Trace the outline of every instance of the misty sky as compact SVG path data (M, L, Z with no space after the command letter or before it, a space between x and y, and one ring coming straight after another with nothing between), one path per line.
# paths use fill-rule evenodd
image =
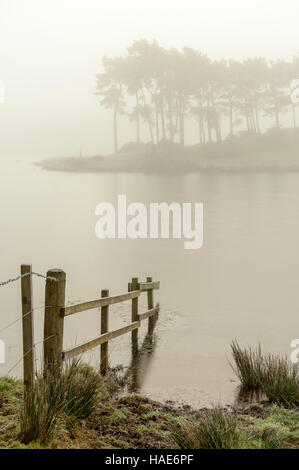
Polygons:
M99 0L0 0L0 79L5 80L6 102L0 105L0 156L12 156L31 158L76 155L82 150L83 154L106 153L112 150L111 114L101 109L95 96L95 74L101 70L102 55L116 55L124 53L135 38L157 39L162 46L180 48L186 45L200 50L214 59L231 57L237 59L259 56L289 59L299 52L299 0L207 0L110 0L106 2ZM126 123L120 126L120 143L134 138L134 126Z

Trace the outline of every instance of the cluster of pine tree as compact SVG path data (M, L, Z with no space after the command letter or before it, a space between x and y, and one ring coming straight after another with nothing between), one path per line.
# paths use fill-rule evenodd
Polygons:
M102 106L113 110L114 150L118 151L118 115L126 114L130 120L136 122L136 141L140 143L140 130L142 125L147 125L150 142L157 143L167 140L185 145L185 122L187 118L196 120L198 128L198 142L203 143L222 140L223 123L226 118L229 135L244 130L260 133L266 116L272 118L273 126L279 128L281 124L281 114L288 111L296 128L296 105L290 98L291 92L290 87L293 80L299 77L299 55L290 62L282 60L271 62L261 57L246 60L242 62L231 60L212 61L209 57L193 49L186 47L179 51L175 49L164 49L155 40L151 43L145 40L140 40L134 42L125 55L113 58L103 57L103 72L97 75L97 92Z

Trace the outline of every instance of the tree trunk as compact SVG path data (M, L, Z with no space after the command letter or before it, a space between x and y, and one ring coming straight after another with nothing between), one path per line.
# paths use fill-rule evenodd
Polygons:
M178 110L179 124L180 140L180 144L184 146L185 135L184 116L184 107L183 98L181 98L179 103Z
M172 142L174 141L174 137L173 120L173 115L172 104L172 100L171 95L168 100L168 107L169 123L170 141Z
M257 128L256 130L256 126L255 117L252 109L250 109L250 115L251 129L256 132Z
M116 153L118 150L118 143L117 126L117 106L115 103L114 110L113 124L114 136L114 152Z
M249 114L246 101L244 103L244 110L246 118L247 127L247 131L250 131L250 125Z
M219 142L223 141L222 140L222 136L221 121L221 115L220 112L217 118L217 122L218 136Z
M210 144L212 141L211 121L211 112L210 103L208 99L207 104L207 118L208 136L208 140Z
M151 142L152 143L154 143L154 139L153 134L152 124L149 118L147 122L148 122L148 125L149 131Z
M201 144L204 144L206 139L205 138L204 120L203 116L203 112L200 101L199 97L197 97L198 116L199 130L199 140Z
M157 106L157 102L155 100L155 116L156 132L156 142L158 145L160 141L159 128L159 115Z
M233 136L233 108L231 96L229 96L229 109L230 125L230 135Z
M276 128L278 129L280 128L279 115L279 109L277 101L277 91L275 91L274 104L275 110L275 114Z
M220 117L217 113L215 109L213 111L214 120L213 118L214 123L214 127L216 140L217 142L221 142L221 138L220 123Z
M220 116L218 115L215 103L214 97L214 93L212 91L211 96L212 112L214 128L215 131L216 141L219 142L221 141L220 128Z
M203 119L201 117L200 127L201 125L201 127L202 143L204 144L206 143L206 139L205 128Z
M255 112L256 122L257 132L260 133L261 133L259 118L258 108L256 105Z
M181 116L180 117L181 109L181 101L177 99L175 101L175 118L174 129L174 133L176 133L179 131Z
M200 116L198 113L198 129L199 143L201 144L203 143L202 138L202 134L201 123Z
M140 121L139 104L139 99L138 92L136 92L136 125L137 139L137 143L140 144Z
M279 129L280 127L279 116L279 112L277 107L275 104L275 112L276 128Z
M165 118L164 113L163 100L161 100L161 116L162 132L162 136L164 142L166 139L166 133Z

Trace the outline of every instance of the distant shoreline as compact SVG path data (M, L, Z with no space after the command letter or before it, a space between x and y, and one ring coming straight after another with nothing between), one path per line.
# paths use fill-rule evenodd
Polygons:
M182 147L178 144L167 142L156 144L143 144L129 143L124 145L116 154L104 156L99 155L87 157L69 157L44 160L35 164L45 170L54 171L89 173L106 173L116 172L120 173L179 174L220 171L227 172L299 172L299 129L280 129L263 134L250 134L246 133L236 138L227 139L221 142Z
M111 173L127 173L134 174L132 173L141 174L143 173L148 174L181 174L212 173L218 172L227 173L267 173L271 172L276 173L280 172L285 173L299 173L299 164L296 166L255 166L231 167L227 166L199 167L196 169L188 169L184 168L180 169L171 169L167 171L163 168L162 170L151 171L143 169L138 169L132 168L124 169L116 167L113 167L105 169L95 169L87 165L75 167L72 163L70 166L68 161L72 159L65 159L61 162L55 159L36 163L36 165L47 171L73 173L84 173L89 174L100 173L104 174Z

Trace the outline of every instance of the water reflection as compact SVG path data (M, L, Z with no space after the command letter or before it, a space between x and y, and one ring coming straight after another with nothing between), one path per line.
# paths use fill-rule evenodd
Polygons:
M128 388L129 392L137 392L141 390L145 380L149 372L155 350L157 342L157 338L154 332L154 329L158 318L153 318L151 322L149 322L149 327L148 332L144 339L140 348L138 346L138 340L132 343L132 351L131 349L132 356L130 365L127 372Z

